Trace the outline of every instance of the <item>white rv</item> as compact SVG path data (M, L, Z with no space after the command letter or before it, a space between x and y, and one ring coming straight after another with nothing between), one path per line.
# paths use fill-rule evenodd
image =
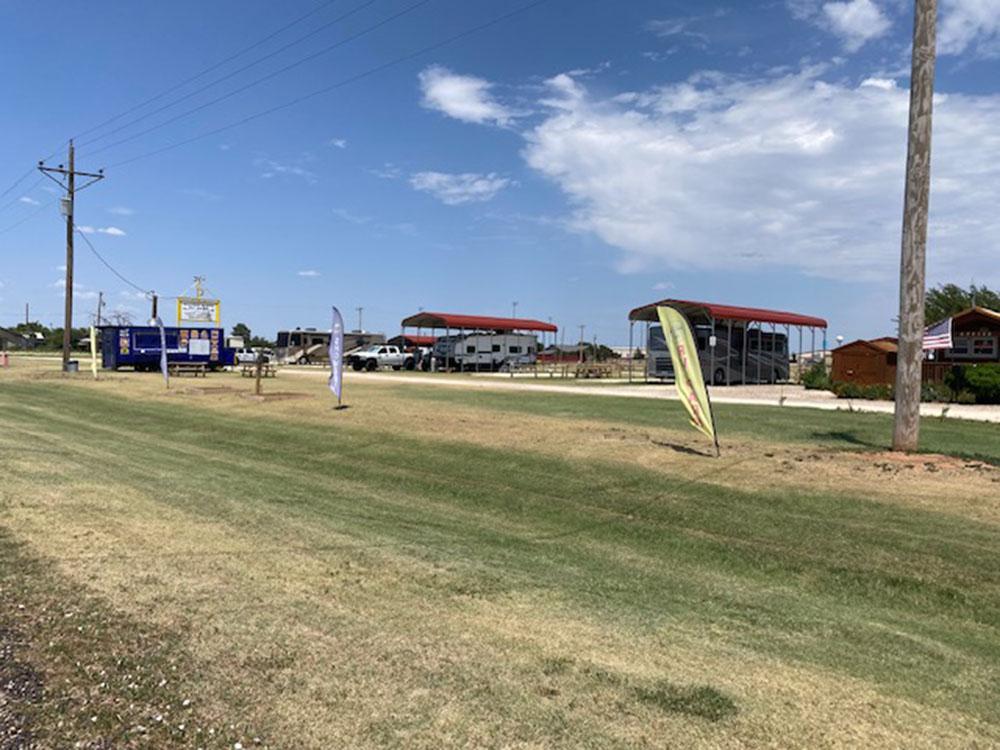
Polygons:
M475 371L480 370L497 371L512 364L530 364L536 361L538 349L537 337L533 334L478 332L473 333L439 337L434 345L433 354L439 368L446 368Z

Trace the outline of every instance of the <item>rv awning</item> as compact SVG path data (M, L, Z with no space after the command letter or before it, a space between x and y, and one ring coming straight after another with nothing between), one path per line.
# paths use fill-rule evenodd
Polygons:
M445 328L479 330L512 331L516 330L531 331L557 332L558 328L553 324L531 319L471 315L433 312L421 312L403 319L401 323L403 327L438 328Z
M658 321L658 316L656 310L657 306L673 306L690 317L699 317L746 322L768 323L826 328L828 322L822 318L783 311L682 300L665 299L632 310L629 314L629 321Z

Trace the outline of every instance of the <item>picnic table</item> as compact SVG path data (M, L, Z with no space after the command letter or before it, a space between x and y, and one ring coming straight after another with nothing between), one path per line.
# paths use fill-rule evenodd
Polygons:
M246 377L256 377L257 371L257 364L253 363L244 363L241 367L241 376ZM261 364L261 377L276 377L277 367L272 364Z
M575 377L580 378L600 378L609 377L614 374L614 367L611 363L593 362L585 362L577 365L575 371Z
M197 377L205 377L208 369L205 363L197 362L174 362L168 364L168 373L173 376L190 375Z

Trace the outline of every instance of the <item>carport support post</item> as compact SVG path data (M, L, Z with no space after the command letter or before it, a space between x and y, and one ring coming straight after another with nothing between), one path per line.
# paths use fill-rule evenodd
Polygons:
M633 337L634 321L630 319L629 324L629 358L628 381L630 385L632 382L632 368L634 360L633 343Z
M810 326L811 336L811 362L815 364L815 327Z
M786 324L786 332L785 351L784 351L787 360L790 360L790 324ZM789 363L789 370L787 380L791 381L791 374L790 361Z
M728 319L727 323L726 362L725 380L728 387L730 384L730 373L732 365L732 320Z
M777 384L778 379L777 375L778 375L777 369L774 362L777 359L776 354L776 323L772 322L772 347L771 345L772 360L771 369L774 376L774 383Z
M746 376L748 351L748 342L747 337L749 321L743 321L743 336L741 375L741 385L746 385L747 380Z
M802 357L803 351L803 341L802 326L798 325L798 336L799 340L798 347L798 359L797 357L798 366L799 382L802 383L803 367L803 361Z
M646 344L646 357L644 363L644 383L648 384L649 370L651 362L650 358L649 333L649 323L648 319L645 323L645 336L644 340Z
M708 343L710 351L710 378L709 382L714 385L715 377L715 345L712 343L715 338L715 320L714 316L710 316L710 329Z

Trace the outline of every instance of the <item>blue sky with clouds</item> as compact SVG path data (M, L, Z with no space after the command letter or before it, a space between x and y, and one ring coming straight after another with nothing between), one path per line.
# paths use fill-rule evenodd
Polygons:
M487 314L517 314L556 321L573 340L580 324L611 344L627 340L627 309L666 296L789 309L828 317L832 335L871 336L892 333L900 230L912 3L904 0L783 0L719 3L588 0L550 0L423 54L414 54L529 4L529 0L320 0L127 3L62 1L0 4L3 108L0 177L0 205L0 325L18 321L26 301L42 322L60 323L64 231L50 185L33 173L14 185L42 156L61 162L68 137L77 136L79 169L105 168L108 178L78 195L76 222L110 263L142 288L176 296L199 273L222 300L225 325L243 321L266 335L295 325L327 327L329 304L339 305L352 325L359 305L367 328L394 333L402 316L424 309ZM1000 0L940 0L929 280L1000 284L1000 127ZM77 324L86 324L99 289L114 307L144 318L148 305L77 242ZM276 110L321 88L326 92Z

